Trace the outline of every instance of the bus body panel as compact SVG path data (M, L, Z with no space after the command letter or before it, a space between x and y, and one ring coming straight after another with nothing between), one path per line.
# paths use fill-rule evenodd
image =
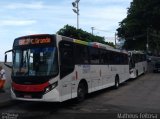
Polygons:
M74 55L75 55L75 48L80 44L78 43L77 43L76 39L69 38L58 35L55 36L56 43L57 44L53 46L57 48L57 52L58 58L57 56L58 62L58 66L59 72L56 77L52 77L52 78L48 80L49 84L53 84L57 81L57 86L53 89L43 94L42 98L28 98L16 97L16 96L13 90L11 90L11 95L13 99L21 100L34 101L62 102L69 99L76 98L77 96L77 91L79 83L84 79L87 83L88 89L88 93L94 92L108 87L116 85L115 84L115 79L117 75L119 79L119 83L123 83L125 81L129 79L129 65L127 62L119 63L119 64L114 62L110 63L114 59L110 58L111 61L104 64L96 63L98 64L90 63L83 63L85 64L76 63ZM114 49L110 47L106 47L105 49L101 49L108 51L106 52L110 52L111 55L107 55L108 58L112 56L112 52L113 54L118 56L113 58L115 59L114 60L119 58L119 56L127 55L127 53L122 52L116 49ZM69 60L73 60L73 62L68 60L67 64L62 64L69 59L65 60L61 57L65 56L63 54L67 53L68 51L72 51L71 56L70 54ZM89 48L94 48L94 46L89 44L90 45L83 45L87 43L83 41L80 45L80 46L84 46L88 48L88 50L90 50ZM97 52L101 53L100 47L98 48L97 47L95 48L100 51ZM128 60L129 59L122 57L126 60ZM67 66L68 71L67 69L63 66ZM102 59L98 59L100 63L100 61ZM82 42L80 41L78 40L78 42ZM64 41L66 42L61 42ZM105 46L104 44L103 47Z
M74 73L72 73L68 75L67 76L60 80L61 84L60 87L61 97L61 101L64 101L72 98L72 92L71 94L72 88L72 80L74 76Z

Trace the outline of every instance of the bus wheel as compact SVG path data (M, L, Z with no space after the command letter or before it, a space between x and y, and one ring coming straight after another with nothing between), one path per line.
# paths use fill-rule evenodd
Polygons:
M115 89L118 89L119 85L119 77L117 75L115 78L115 87L114 85Z
M77 94L77 100L78 102L82 102L85 98L86 92L86 88L84 84L85 83L80 83L78 87Z

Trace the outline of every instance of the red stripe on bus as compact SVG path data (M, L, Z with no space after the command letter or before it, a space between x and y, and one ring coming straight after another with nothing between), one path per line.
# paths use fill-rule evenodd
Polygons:
M47 86L49 86L49 83L47 82L42 84L34 85L27 85L17 84L13 82L12 84L12 88L17 91L28 92L39 92L44 91Z

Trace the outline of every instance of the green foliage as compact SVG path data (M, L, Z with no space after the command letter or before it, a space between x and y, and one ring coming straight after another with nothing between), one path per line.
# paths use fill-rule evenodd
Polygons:
M114 47L114 44L111 42L105 42L105 41L104 37L99 36L95 36L90 33L87 32L82 30L83 29L76 29L75 27L67 25L64 26L64 27L57 32L57 34L73 38L89 42L97 42L109 45Z
M147 35L148 35L150 39L149 43L153 44L154 40L151 41L152 38L151 33L154 31L160 31L160 0L133 0L133 3L132 1L130 7L128 10L127 17L120 22L120 26L117 30L118 32L118 36L125 39L126 41L124 47L127 49L131 49L146 50ZM153 46L149 44L149 49L152 50L155 48ZM149 33L148 31L149 28ZM160 43L160 38L159 41Z

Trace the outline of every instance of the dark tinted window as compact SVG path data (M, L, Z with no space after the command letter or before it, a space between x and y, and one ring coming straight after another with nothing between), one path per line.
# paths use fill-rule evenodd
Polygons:
M128 64L129 60L128 62L129 59L127 54L124 54L124 64Z
M74 55L73 50L74 52L74 46L72 42L65 41L61 41L59 44L60 54L60 59L61 67L60 65L61 70L60 71L60 77L62 78L72 72L73 72L74 68Z
M110 62L108 61L109 59L108 51L106 50L101 49L100 52L100 64L108 64Z
M88 48L87 46L78 44L75 44L75 63L78 64L88 64L89 62Z
M141 62L146 60L146 55L144 54L133 54L132 56L136 63Z
M93 64L99 64L100 60L99 48L98 50L98 48L90 47L89 46L89 51L90 63Z
M122 53L112 52L114 51L109 51L108 54L109 60L109 64L128 64L128 55Z
M108 58L109 64L114 64L113 57L114 59L114 55L113 52L109 51L108 54Z

